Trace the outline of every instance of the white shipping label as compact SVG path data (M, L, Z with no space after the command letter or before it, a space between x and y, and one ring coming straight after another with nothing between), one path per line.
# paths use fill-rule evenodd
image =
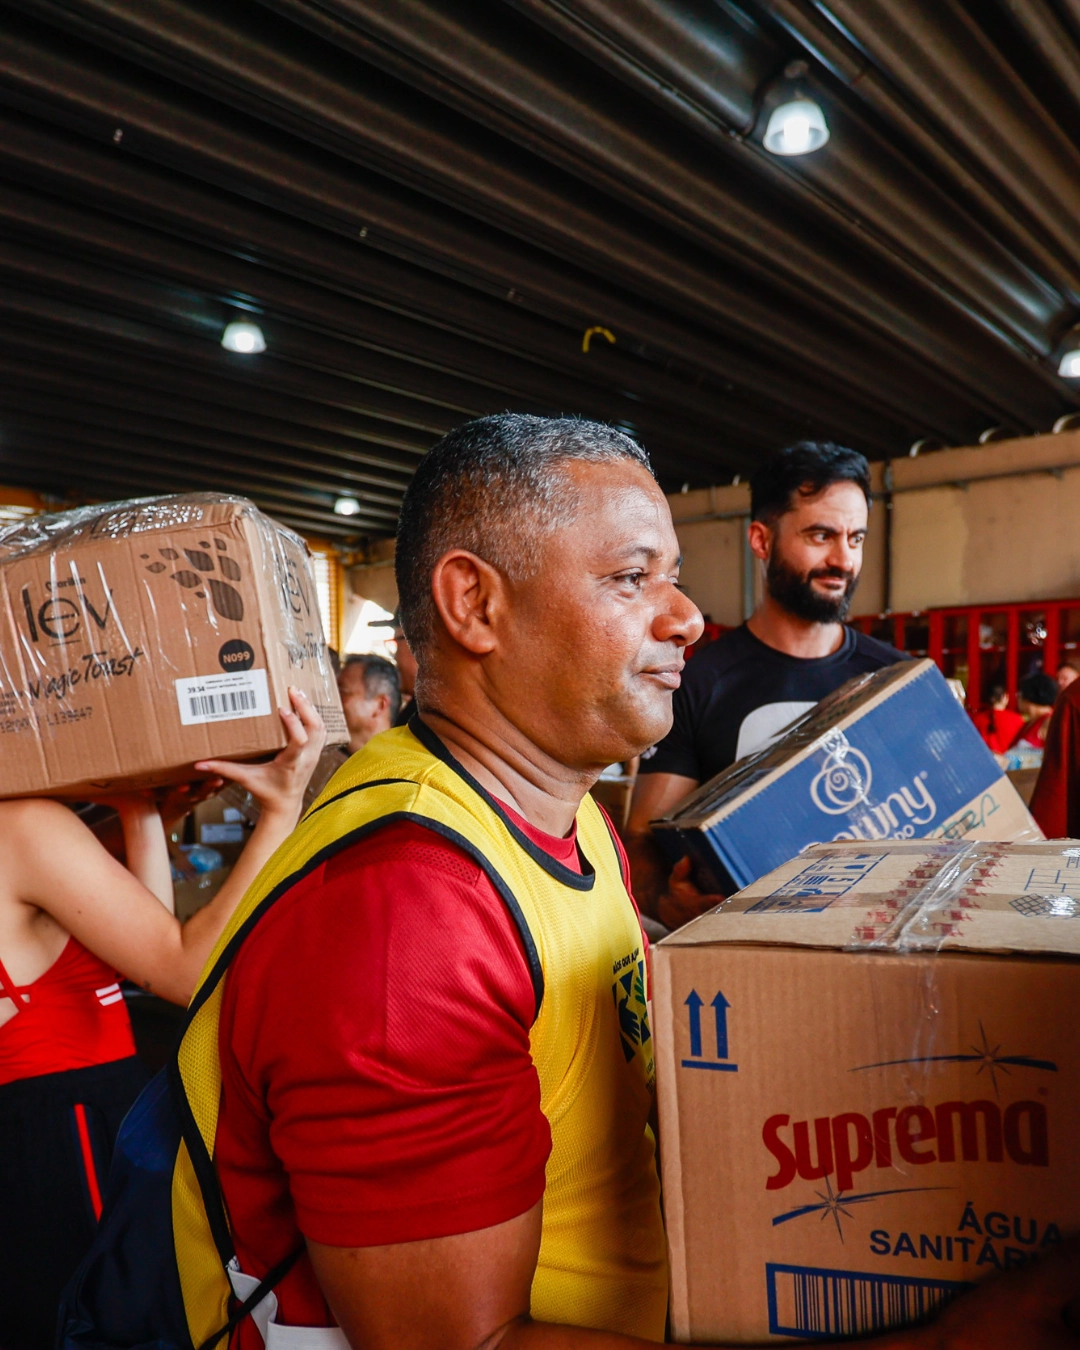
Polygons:
M183 726L268 715L271 711L266 672L263 668L208 676L179 679L174 681L181 722Z

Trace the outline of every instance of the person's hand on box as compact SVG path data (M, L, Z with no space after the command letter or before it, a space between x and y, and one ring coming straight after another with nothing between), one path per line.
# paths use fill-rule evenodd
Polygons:
M718 894L704 894L691 879L692 860L685 856L673 868L665 891L657 899L657 918L667 929L677 929L722 902L725 897Z
M325 744L326 731L321 717L302 691L289 687L292 709L278 709L289 738L288 744L271 761L261 764L247 764L224 760L204 760L195 764L196 770L236 782L252 794L261 803L261 822L274 817L295 822L299 816L305 789Z
M216 775L196 782L180 784L164 789L157 794L156 806L161 816L166 835L171 835L183 820L196 806L217 794L224 785L225 779Z
M1021 1267L992 1278L956 1298L931 1324L869 1344L882 1346L883 1350L972 1350L1077 1350L1080 1345L1080 1239L1073 1238L1058 1248Z

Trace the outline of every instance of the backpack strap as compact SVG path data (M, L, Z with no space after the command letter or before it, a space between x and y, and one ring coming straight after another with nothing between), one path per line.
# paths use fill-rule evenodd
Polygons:
M228 1338L239 1324L256 1309L290 1271L306 1248L302 1242L269 1271L234 1310L225 1324L202 1343L198 1350L214 1350L223 1337ZM234 1274L235 1257L229 1267L230 1275Z

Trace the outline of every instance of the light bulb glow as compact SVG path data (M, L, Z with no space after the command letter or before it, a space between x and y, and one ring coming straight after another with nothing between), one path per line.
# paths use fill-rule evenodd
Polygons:
M793 115L784 123L781 132L785 153L795 155L804 153L809 149L811 138L811 126L809 118L802 115Z
M764 136L764 147L771 153L782 156L794 156L810 153L822 147L829 139L830 133L821 108L810 99L798 99L780 105L771 113Z
M1080 349L1073 349L1064 353L1059 363L1058 372L1060 376L1067 378L1080 378Z
M360 511L360 503L356 498L348 496L340 496L335 500L334 507L334 512L339 515L344 516L356 516Z
M258 325L245 321L234 321L227 325L222 335L221 344L225 349L242 354L257 354L266 350L266 343L262 332Z

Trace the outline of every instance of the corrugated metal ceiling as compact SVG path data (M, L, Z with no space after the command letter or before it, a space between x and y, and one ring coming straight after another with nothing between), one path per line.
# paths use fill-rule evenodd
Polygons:
M727 481L772 447L805 433L844 439L878 458L905 453L915 438L968 443L990 426L1043 431L1078 402L1055 368L1062 336L1080 317L1080 0L572 0L16 0L0 10L0 480L62 495L110 496L205 487L242 491L305 532L337 537L391 533L404 483L431 441L467 416L504 409L580 413L632 427L651 451L667 488ZM781 161L760 147L770 82L801 57L833 135L816 154ZM257 358L229 354L218 345L226 321L254 314L269 344ZM348 522L331 511L337 494L357 496L362 514Z

